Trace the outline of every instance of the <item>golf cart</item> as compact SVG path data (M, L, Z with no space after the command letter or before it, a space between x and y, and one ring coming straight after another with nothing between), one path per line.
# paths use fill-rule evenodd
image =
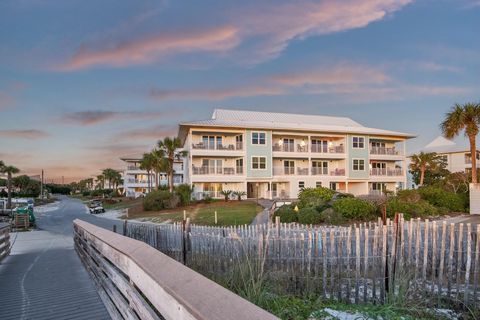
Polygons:
M105 209L104 209L101 201L99 200L91 200L89 204L89 210L91 214L95 214L104 213L105 211Z

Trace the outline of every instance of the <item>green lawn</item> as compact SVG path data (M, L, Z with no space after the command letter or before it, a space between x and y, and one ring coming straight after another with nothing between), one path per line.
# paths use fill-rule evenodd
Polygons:
M157 212L146 212L144 211L133 214L128 217L131 219L140 219L158 223L167 221L174 222L178 222L183 220L183 210L185 210L192 223L199 225L215 225L215 211L217 211L218 221L218 226L227 226L249 224L251 223L257 214L263 210L262 206L257 206L255 202L245 201L240 202L236 201L222 202L213 202L209 204L204 203L182 208Z

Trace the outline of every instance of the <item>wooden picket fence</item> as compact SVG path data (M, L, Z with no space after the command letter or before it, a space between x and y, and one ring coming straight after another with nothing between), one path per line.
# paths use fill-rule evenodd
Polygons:
M300 294L314 292L326 298L353 303L369 302L382 303L389 298L401 297L439 304L448 301L473 306L480 306L480 226L473 227L469 224L449 224L426 220L415 220L405 221L399 214L394 221L364 223L345 227L310 226L280 223L251 226L225 227L195 226L188 223L158 225L146 223L124 223L124 234L147 243L173 258L211 278L227 277L244 265L248 266L250 271L261 275L275 285L276 290Z

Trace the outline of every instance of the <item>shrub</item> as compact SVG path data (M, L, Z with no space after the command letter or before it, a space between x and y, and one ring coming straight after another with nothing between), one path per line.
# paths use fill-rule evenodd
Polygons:
M317 188L305 188L301 190L298 196L299 202L298 204L300 208L312 207L316 207L324 204L332 199L336 191L322 187Z
M341 213L337 212L332 208L328 208L326 209L320 213L321 220L326 223L328 224L335 225L339 225L344 224L348 221L343 217Z
M82 196L87 197L91 195L91 192L89 191L83 191L82 194Z
M408 190L404 190L398 191L397 196L397 198L401 201L406 202L415 203L419 202L422 198L418 190L414 189L406 189Z
M276 210L273 216L275 217L279 216L280 217L280 221L284 223L298 222L298 215L296 211L294 209L294 205L283 205L283 206Z
M438 215L440 211L432 205L424 200L420 200L416 203L411 203L402 201L397 198L393 198L388 200L387 205L387 216L392 219L396 213L403 213L405 219L409 219L413 217L422 217Z
M306 224L319 224L323 222L322 216L315 208L311 207L310 207L299 209L298 218L299 223Z
M334 202L333 207L334 210L339 213L344 217L348 219L365 219L370 218L375 215L376 207L367 201L361 199L353 198L343 198Z
M147 194L143 201L143 206L145 211L156 211L166 209L170 209L178 207L180 200L179 196L177 194L173 194L168 191L162 190L157 190L151 192Z
M237 200L240 201L243 199L241 198L247 195L247 193L243 191L235 191L231 194L236 197L237 197Z
M186 206L190 204L192 199L193 189L189 184L179 184L175 189L175 191L179 198L182 206Z
M464 212L467 204L465 200L461 195L454 193L446 191L440 188L431 186L428 186L417 189L422 198L427 201L431 204L438 207L443 207L455 212Z

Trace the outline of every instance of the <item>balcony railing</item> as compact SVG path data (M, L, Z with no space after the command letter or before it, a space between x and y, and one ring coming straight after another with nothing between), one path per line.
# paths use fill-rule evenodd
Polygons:
M329 173L328 168L316 167L312 167L311 170L311 174L314 175L328 175Z
M395 149L397 148L391 147L390 148L384 147L371 147L370 150L370 154L377 155L398 155L400 154L398 150Z
M227 144L209 143L205 143L201 142L199 143L193 143L192 146L193 149L208 150L224 150L228 151L243 150L243 143L239 142L238 142L234 144Z
M311 152L316 153L325 153L338 154L345 153L345 149L343 145L335 146L326 146L319 144L315 144L311 145Z
M374 168L370 170L370 175L375 176L402 176L403 174L403 169L399 168L392 169L384 168Z
M193 166L193 170L192 170L194 175L238 175L243 174L243 167L210 167L206 166L198 167Z
M275 144L272 148L273 151L278 152L308 152L308 146L299 144L295 145L294 143L285 143L281 144Z
M345 169L341 169L337 168L338 169L331 170L330 173L331 176L345 176Z
M201 192L197 192L195 196L196 199L198 200L202 200L208 198L221 198L225 197L221 194L221 191L203 191Z
M273 170L273 174L276 175L295 175L295 167L274 167Z
M127 179L126 182L129 183L143 184L147 184L148 182L148 180L144 179L146 180L132 179ZM155 182L154 181L154 178L153 177L151 183Z
M143 170L141 168L134 166L127 166L127 170Z

